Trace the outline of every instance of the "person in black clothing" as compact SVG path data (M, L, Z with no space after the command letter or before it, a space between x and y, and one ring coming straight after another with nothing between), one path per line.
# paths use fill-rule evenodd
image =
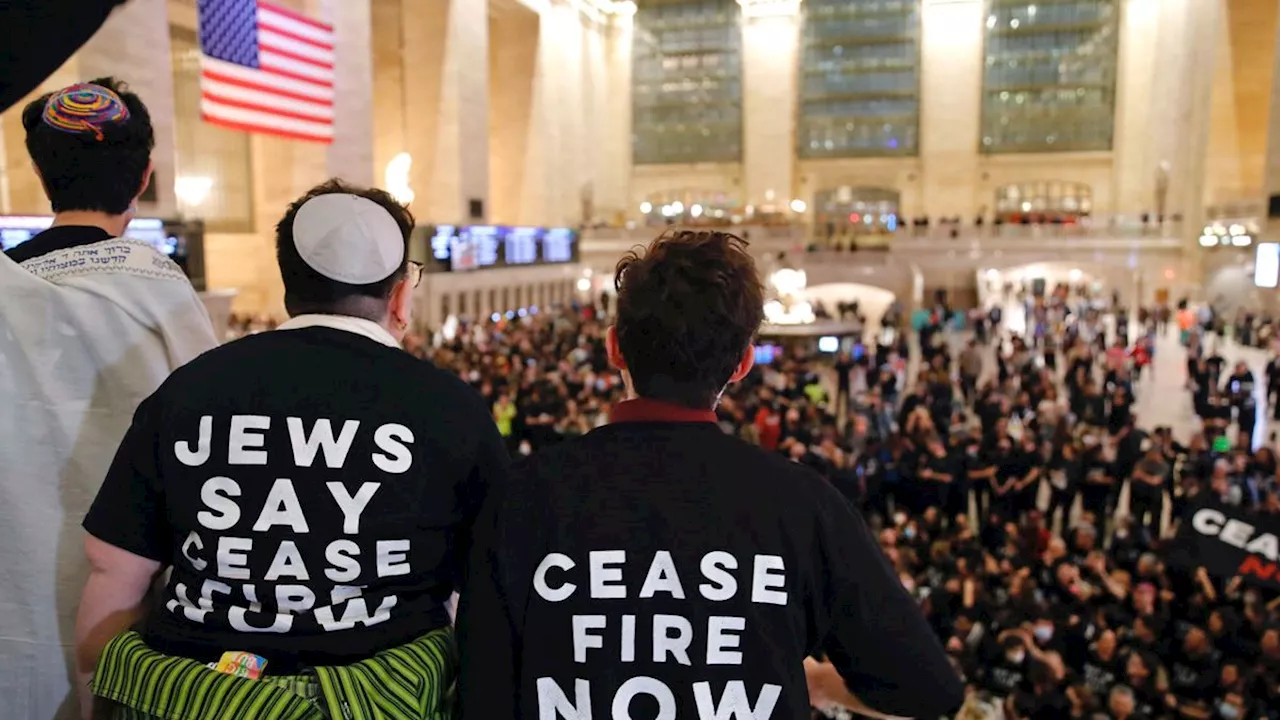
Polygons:
M1224 390L1235 413L1239 433L1251 438L1256 425L1257 407L1255 396L1255 377L1245 362L1238 362L1235 367L1231 376L1227 378Z
M1175 654L1169 666L1169 692L1165 699L1166 705L1171 711L1187 711L1197 709L1207 709L1218 680L1218 665L1204 629L1192 627L1184 638L1180 652Z
M1089 647L1083 666L1084 680L1094 694L1102 695L1108 692L1119 681L1122 671L1122 661L1119 651L1116 633L1109 629L1102 632L1094 644Z
M1047 478L1051 488L1050 504L1045 516L1051 521L1055 513L1061 509L1065 525L1080 488L1084 475L1084 462L1080 455L1080 450L1073 441L1065 440L1060 446L1051 461L1047 471Z
M949 508L949 492L955 479L955 464L941 439L931 435L926 442L924 451L918 462L916 475L919 500L917 511L924 512L926 508Z
M1082 509L1094 515L1094 525L1100 533L1104 530L1115 482L1111 467L1103 455L1102 448L1095 437L1085 435L1084 472L1083 481L1080 487Z
M1134 519L1150 533L1152 537L1158 536L1163 504L1163 495L1167 477L1170 471L1161 447L1150 440L1145 440L1145 457L1135 465L1130 481L1130 511Z
M112 667L106 651L94 681L144 692L165 655L214 664L228 650L252 652L275 678L305 677L310 668L347 666L403 645L439 659L427 669L411 665L399 668L416 705L432 713L446 709L427 706L446 695L454 675L449 607L460 586L472 525L487 494L500 484L508 461L502 440L481 398L461 380L400 350L421 268L408 261L413 215L382 190L351 188L335 180L320 185L291 205L277 227L277 254L291 320L272 331L242 338L205 353L173 374L139 409L84 523L92 573L84 590L77 626L81 662L98 658L104 643L134 619L157 571L173 570L140 638L156 663ZM111 697L133 709L146 709L147 697ZM352 704L383 701L356 693L342 696Z
M723 433L715 423L715 407L726 385L742 379L753 365L752 338L762 320L763 288L744 241L726 233L681 231L661 236L641 254L628 254L617 266L617 322L606 335L610 359L621 370L631 399L615 406L611 424L533 455L517 466L505 491L488 501L477 534L458 622L462 663L460 694L462 717L489 720L562 716L623 717L643 706L642 716L800 718L830 698L808 697L804 659L821 651L831 665L811 665L815 672L838 672L848 686L844 702L899 716L935 717L959 707L963 688L932 630L863 521L834 488L807 468Z
M1280 356L1275 356L1268 362L1265 372L1267 387L1266 399L1271 405L1273 419L1280 420Z

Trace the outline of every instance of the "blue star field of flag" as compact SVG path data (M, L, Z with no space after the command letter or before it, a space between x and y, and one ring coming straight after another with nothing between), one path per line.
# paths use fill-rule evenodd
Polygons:
M259 57L257 7L257 0L198 0L199 35L202 52L207 56L249 68L259 68Z

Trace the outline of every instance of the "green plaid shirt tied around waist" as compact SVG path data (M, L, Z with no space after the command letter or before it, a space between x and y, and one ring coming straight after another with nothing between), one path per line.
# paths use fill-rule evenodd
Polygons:
M410 643L379 653L372 658L341 667L317 667L303 675L248 679L212 670L206 664L157 652L145 644L136 632L125 632L109 642L100 659L91 686L94 695L117 704L110 717L114 720L353 720L453 720L458 656L451 627L436 630Z

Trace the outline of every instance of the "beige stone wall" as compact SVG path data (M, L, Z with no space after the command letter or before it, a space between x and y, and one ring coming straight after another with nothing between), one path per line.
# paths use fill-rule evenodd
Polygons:
M401 16L403 32L405 150L413 157L412 186L417 197L412 207L415 213L423 222L454 223L467 221L467 199L488 200L488 0L416 0Z
M617 223L623 220L629 211L633 213L630 190L632 167L632 145L631 60L633 36L633 26L630 18L617 20L605 30L604 57L604 93L602 114L597 120L601 130L601 143L592 154L598 173L598 189L596 195L597 217Z
M1145 211L1156 212L1158 208L1155 194L1159 159L1152 148L1150 123L1154 117L1166 113L1157 102L1153 81L1158 67L1156 54L1160 15L1159 0L1125 0L1121 7L1121 15L1117 83L1117 107L1114 131L1114 191L1113 203L1118 212L1132 213ZM1166 116L1161 122L1169 122Z
M745 189L742 179L743 169L741 163L698 163L694 164L642 165L633 168L630 186L632 199L628 212L632 215L638 214L640 203L652 197L679 190L689 190L722 192L729 198L745 204Z
M978 177L984 30L983 1L964 0L949 3L926 2L922 10L920 108L920 147L923 174L922 211L934 216L960 216L970 219L984 202L974 188Z
M798 76L799 14L743 18L742 41L742 61L744 80L743 119L743 172L747 204L784 213L794 194L795 141L795 120L797 108Z
M328 148L328 174L365 185L383 185L382 169L385 164L375 167L373 112L373 87L374 65L372 41L372 0L321 0L319 16L328 18L335 26L335 51L340 60L335 69L335 100L334 141Z
M529 161L532 126L531 108L534 98L534 82L539 50L539 15L524 6L512 6L504 12L494 12L490 20L489 129L490 217L493 222L503 224L533 224L538 213L532 203L526 203L526 174L534 174L534 166Z
M1270 102L1275 65L1278 5L1274 0L1226 0L1223 4L1224 14L1217 26L1209 134L1204 191L1204 201L1209 205L1261 200L1264 190L1267 145L1271 109Z
M402 0L371 0L372 96L372 112L373 152L376 184L383 184L386 165L398 154L406 151L405 80L407 73L403 56Z

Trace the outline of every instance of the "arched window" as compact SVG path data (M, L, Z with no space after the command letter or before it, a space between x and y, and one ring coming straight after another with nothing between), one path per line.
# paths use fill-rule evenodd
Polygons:
M808 0L804 4L804 23L800 75L800 111L797 131L798 155L810 158L916 154L918 146L919 103L919 0Z
M882 244L887 241L887 236L897 230L901 222L899 212L899 192L890 188L843 187L819 190L814 196L813 209L815 223L814 230L818 239L837 244L853 241L862 246L875 245L874 239L878 237Z
M707 189L682 188L663 191L648 196L639 208L650 226L672 223L683 225L718 225L729 224L735 216L746 212L738 199L722 191Z
M1092 192L1090 186L1082 183L1055 181L1035 181L1007 185L997 189L995 201L996 217L1006 222L1072 220L1092 213Z
M633 110L633 155L635 164L647 164L740 161L742 152L742 108L740 7L734 0L678 0L641 3L634 20L632 84Z
M1038 151L1085 151L1110 150L1113 138L1119 11L1117 0L987 0L985 65L984 69L981 152L988 153Z

